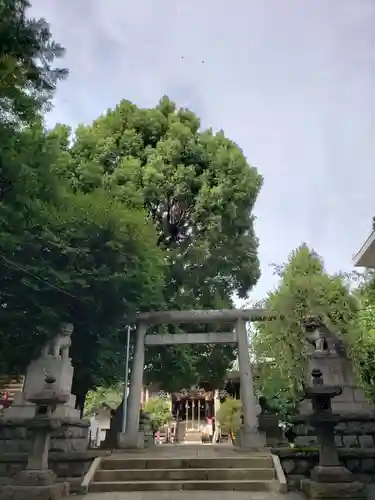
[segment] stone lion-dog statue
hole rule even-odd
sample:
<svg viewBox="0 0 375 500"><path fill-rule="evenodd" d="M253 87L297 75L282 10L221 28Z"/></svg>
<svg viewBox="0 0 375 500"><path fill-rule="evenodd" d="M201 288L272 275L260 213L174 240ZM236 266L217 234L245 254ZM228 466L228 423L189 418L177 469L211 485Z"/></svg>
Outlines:
<svg viewBox="0 0 375 500"><path fill-rule="evenodd" d="M56 359L60 359L63 361L69 361L69 351L71 344L71 336L73 332L74 328L71 323L61 323L59 331L51 340L47 341L43 347L42 352L42 357L51 356Z"/></svg>

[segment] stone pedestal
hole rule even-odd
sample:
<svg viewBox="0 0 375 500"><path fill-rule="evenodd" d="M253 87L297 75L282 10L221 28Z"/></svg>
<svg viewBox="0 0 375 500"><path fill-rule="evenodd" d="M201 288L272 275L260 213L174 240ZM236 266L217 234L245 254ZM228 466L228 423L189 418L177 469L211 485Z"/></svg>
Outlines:
<svg viewBox="0 0 375 500"><path fill-rule="evenodd" d="M119 444L119 433L121 433L123 416L124 404L123 399L121 403L115 410L112 410L111 413L110 428L106 431L106 435L104 440L100 445L101 449L109 450L116 449Z"/></svg>
<svg viewBox="0 0 375 500"><path fill-rule="evenodd" d="M68 483L70 486L70 494L77 493L83 493L82 486L82 481L89 470L95 458L102 456L108 456L110 452L104 452L97 449L78 452L50 452L48 468L54 471L57 477L58 483ZM13 478L26 468L29 454L25 453L0 453L0 492L4 485L10 484ZM30 494L29 500L33 500Z"/></svg>
<svg viewBox="0 0 375 500"><path fill-rule="evenodd" d="M282 445L284 441L282 430L279 426L280 419L278 415L270 413L260 413L258 416L259 427L259 431L265 434L266 444L267 447L276 447Z"/></svg>
<svg viewBox="0 0 375 500"><path fill-rule="evenodd" d="M40 392L44 386L44 380L46 373L51 376L56 380L53 386L55 392L64 395L68 395L70 399L65 405L61 405L56 409L55 416L60 417L80 418L80 412L75 409L75 396L71 394L71 389L74 370L70 360L64 361L49 356L45 356L31 362L27 368L23 392L17 395L12 406L4 411L4 417L9 420L14 418L21 419L33 418L35 415L35 405L27 400L30 395Z"/></svg>
<svg viewBox="0 0 375 500"><path fill-rule="evenodd" d="M309 499L316 500L338 500L342 499L353 500L367 500L364 484L358 481L353 481L351 474L345 467L336 467L336 471L331 470L329 478L325 472L325 477L317 477L315 481L313 477L316 467L311 474L312 478L308 479L302 480L301 485L303 491Z"/></svg>
<svg viewBox="0 0 375 500"><path fill-rule="evenodd" d="M352 372L351 362L347 358L339 356L336 352L314 352L309 358L308 368L310 371L315 370L320 370L323 374L324 380L328 381L329 385L342 387L342 393L332 400L332 411L341 415L350 414L359 414L364 413L373 415L375 421L375 407L368 402L363 389L359 387ZM309 402L304 400L301 403L299 411L300 415L305 415L309 413L310 407Z"/></svg>
<svg viewBox="0 0 375 500"><path fill-rule="evenodd" d="M49 450L55 452L69 453L70 452L83 452L87 450L89 443L89 428L90 424L89 420L76 419L75 418L59 418L61 425L58 429L52 430L50 439ZM29 453L31 449L31 444L32 434L28 426L30 418L24 419L0 419L0 455L7 453Z"/></svg>
<svg viewBox="0 0 375 500"><path fill-rule="evenodd" d="M251 429L244 426L237 431L236 435L235 444L235 448L240 450L247 451L258 451L264 449L266 442L265 436L263 433L259 432L258 428L253 428Z"/></svg>
<svg viewBox="0 0 375 500"><path fill-rule="evenodd" d="M341 483L321 483L308 480L302 480L302 489L309 499L316 500L367 500L367 497L364 491L364 486L361 482Z"/></svg>
<svg viewBox="0 0 375 500"><path fill-rule="evenodd" d="M57 483L55 473L51 470L46 470L38 470L34 471L30 470L25 470L16 475L11 484L6 486L2 487L0 494L0 500L31 500L35 499L40 500L58 500L69 497L69 483Z"/></svg>
<svg viewBox="0 0 375 500"><path fill-rule="evenodd" d="M43 389L44 385L44 381L46 374L52 377L56 380L53 385L54 386L54 390L60 394L71 395L71 390L74 370L70 360L65 361L49 356L45 356L31 362L27 369L24 388L24 392L27 398L33 394L37 393Z"/></svg>
<svg viewBox="0 0 375 500"><path fill-rule="evenodd" d="M54 414L57 418L63 418L80 419L80 411L75 408L76 402L76 396L72 394L70 394L69 401L63 405L58 406L55 411Z"/></svg>
<svg viewBox="0 0 375 500"><path fill-rule="evenodd" d="M24 419L32 419L35 415L35 405L27 401L25 397L25 393L24 392L17 394L12 405L4 411L4 418L9 419L19 418Z"/></svg>
<svg viewBox="0 0 375 500"><path fill-rule="evenodd" d="M153 431L151 426L149 414L141 410L140 415L140 420L139 431L143 433L144 439L144 447L147 448L153 447L155 445L155 441Z"/></svg>
<svg viewBox="0 0 375 500"><path fill-rule="evenodd" d="M17 394L17 395L12 406L4 411L4 418L8 420L13 419L29 419L34 418L35 414L35 404L28 402L26 398L27 397L25 392ZM80 419L80 411L75 409L76 396L70 393L69 401L65 404L57 407L54 414L57 417L61 418L65 418Z"/></svg>
<svg viewBox="0 0 375 500"><path fill-rule="evenodd" d="M317 465L312 469L310 478L306 479L301 482L302 489L309 499L316 500L337 500L341 499L360 500L367 500L364 483L354 480L353 475L347 468L341 465L335 460L338 465L326 466Z"/></svg>
<svg viewBox="0 0 375 500"><path fill-rule="evenodd" d="M126 432L124 433L119 433L118 438L118 447L121 449L143 449L145 446L145 436L143 431L139 431L135 433L130 433Z"/></svg>

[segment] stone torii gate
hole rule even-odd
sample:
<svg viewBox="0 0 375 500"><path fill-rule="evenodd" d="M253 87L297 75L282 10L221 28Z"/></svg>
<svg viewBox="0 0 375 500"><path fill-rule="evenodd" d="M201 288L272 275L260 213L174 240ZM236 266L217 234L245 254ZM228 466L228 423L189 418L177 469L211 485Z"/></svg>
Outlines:
<svg viewBox="0 0 375 500"><path fill-rule="evenodd" d="M256 448L264 445L264 441L258 431L258 424L256 407L257 403L254 391L246 326L246 321L270 320L276 316L263 309L230 309L226 310L157 311L138 314L135 323L137 324L136 343L128 400L126 432L119 435L119 444L121 448L136 448L143 447L143 434L139 432L139 418L141 394L143 383L145 352L145 345L198 344L237 344L240 377L241 397L243 412L243 425L240 435L240 445L245 448ZM164 334L147 335L148 328L152 325L191 324L195 323L204 324L220 323L233 325L232 330L227 332Z"/></svg>

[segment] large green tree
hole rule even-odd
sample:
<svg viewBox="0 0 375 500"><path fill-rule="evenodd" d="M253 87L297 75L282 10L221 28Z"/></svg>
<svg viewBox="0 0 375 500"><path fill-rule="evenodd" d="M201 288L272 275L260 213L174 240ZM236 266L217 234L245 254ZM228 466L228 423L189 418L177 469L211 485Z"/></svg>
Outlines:
<svg viewBox="0 0 375 500"><path fill-rule="evenodd" d="M10 367L16 369L23 363L12 365L13 360L12 355L18 352L22 358L22 349L15 349L20 330L24 330L24 338L31 337L30 328L36 327L33 323L38 307L38 300L31 290L23 287L30 275L27 270L23 271L22 279L14 280L14 271L23 269L24 259L17 263L14 258L25 248L31 249L30 240L36 241L43 225L42 219L48 211L46 206L58 202L60 189L56 176L52 174L49 163L55 156L49 144L45 143L43 129L41 125L42 113L48 106L58 80L66 76L67 70L53 68L55 58L63 55L64 49L52 39L48 25L44 20L37 21L29 18L26 13L31 3L23 0L1 0L0 5L0 207L0 312L1 316L0 337L0 360L1 370L6 370ZM53 315L46 311L43 325L46 329L53 319Z"/></svg>
<svg viewBox="0 0 375 500"><path fill-rule="evenodd" d="M8 371L13 368L24 369L32 353L36 354L42 343L56 328L58 322L65 319L74 323L72 355L75 368L74 390L82 407L85 393L93 387L116 380L123 371L124 329L125 318L140 310L159 306L163 281L163 269L162 254L156 245L157 236L151 223L146 223L144 211L128 208L99 190L91 193L73 193L58 180L53 170L55 164L61 163L58 134L46 135L40 127L33 127L17 134L18 140L9 151L10 158L5 158L8 166L13 162L16 167L22 165L23 155L30 156L26 170L21 168L15 178L14 189L7 194L0 219L0 239L2 272L0 277L1 293L1 371ZM19 349L13 349L16 342Z"/></svg>
<svg viewBox="0 0 375 500"><path fill-rule="evenodd" d="M29 17L27 12L31 4L28 0L0 0L0 123L13 126L33 122L49 105L58 80L66 77L68 72L63 68L55 68L54 63L55 59L64 56L64 48L52 39L48 23L43 19L36 20Z"/></svg>
<svg viewBox="0 0 375 500"><path fill-rule="evenodd" d="M362 331L358 321L358 300L350 292L340 275L330 276L324 269L323 262L318 255L304 244L291 253L288 262L277 269L280 280L278 287L270 293L265 301L265 306L276 312L278 316L275 320L258 324L254 335L253 346L257 358L268 361L260 364L261 373L258 381L264 394L276 400L282 408L290 411L301 392L303 383L306 379L306 358L304 354L304 334L301 321L309 314L317 314L329 318L346 342L355 366L359 369L362 352Z"/></svg>
<svg viewBox="0 0 375 500"><path fill-rule="evenodd" d="M254 234L252 210L261 186L262 180L256 169L250 166L240 148L226 137L222 131L215 133L211 130L200 131L200 122L196 115L187 109L179 109L166 97L153 109L141 109L127 101L122 101L114 110L110 110L91 125L78 127L70 150L71 158L64 169L59 166L59 176L68 177L75 192L91 193L100 188L127 207L145 209L157 233L157 245L163 252L166 268L165 307L179 309L232 307L232 297L235 292L243 298L257 281L260 273L257 252L258 242ZM213 381L222 378L235 357L232 347L213 346L183 347L175 346L148 350L147 378L163 382L164 389L177 389L202 379ZM174 377L168 376L173 369Z"/></svg>
<svg viewBox="0 0 375 500"><path fill-rule="evenodd" d="M100 190L93 192L73 191L68 177L60 174L67 171L72 158L68 150L69 128L62 125L47 133L42 126L43 112L48 109L57 81L66 76L68 71L54 68L54 60L64 54L63 48L53 41L46 21L28 19L27 12L29 2L22 0L2 0L0 4L0 308L0 371L7 373L14 370L23 372L32 355L37 355L43 342L55 333L59 321L65 320L74 322L72 355L75 368L74 391L82 408L87 389L116 380L122 371L124 343L123 332L124 318L143 308L158 307L164 276L162 254L156 245L157 236L151 223L146 223L146 213L142 207L128 207Z"/></svg>

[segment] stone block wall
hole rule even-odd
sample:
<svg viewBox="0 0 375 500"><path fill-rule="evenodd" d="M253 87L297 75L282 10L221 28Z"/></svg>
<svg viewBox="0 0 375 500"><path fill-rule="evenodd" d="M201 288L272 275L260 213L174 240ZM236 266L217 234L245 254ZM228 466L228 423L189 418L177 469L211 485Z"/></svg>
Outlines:
<svg viewBox="0 0 375 500"><path fill-rule="evenodd" d="M297 448L276 448L272 449L272 453L279 456L281 464L287 479L290 489L300 489L300 483L302 479L309 478L312 468L319 463L319 453L317 449L301 449ZM352 472L357 479L367 484L375 484L375 448L371 449L349 448L341 448L339 451L340 462Z"/></svg>
<svg viewBox="0 0 375 500"><path fill-rule="evenodd" d="M99 456L103 456L110 453L97 450L90 450L83 452L75 452L63 453L51 452L49 458L49 466L56 474L59 481L64 482L69 482L71 493L81 493L81 484L85 475L88 471L91 464L94 459ZM26 467L28 453L0 453L0 486L8 484L15 475Z"/></svg>
<svg viewBox="0 0 375 500"><path fill-rule="evenodd" d="M87 450L89 442L89 431L90 421L71 418L60 418L61 426L51 433L50 448L50 452L82 452ZM32 431L28 430L26 426L27 420L23 419L6 419L0 420L0 456L4 453L28 453L31 448Z"/></svg>
<svg viewBox="0 0 375 500"><path fill-rule="evenodd" d="M335 440L337 448L359 448L368 449L375 448L375 414L351 413L340 416L340 420L335 429ZM317 445L317 440L314 428L308 425L302 417L297 416L294 420L295 424L294 429L297 435L295 442L296 446L301 447L309 447Z"/></svg>

